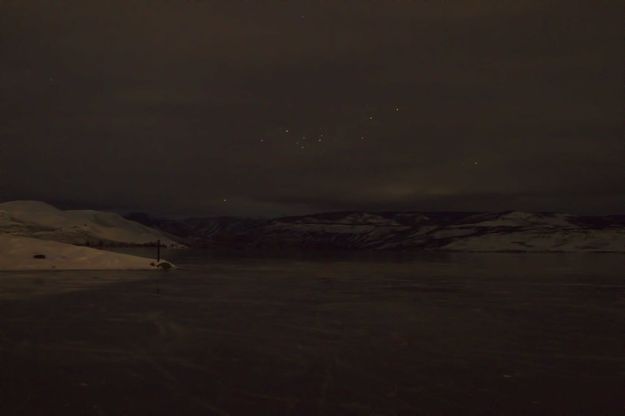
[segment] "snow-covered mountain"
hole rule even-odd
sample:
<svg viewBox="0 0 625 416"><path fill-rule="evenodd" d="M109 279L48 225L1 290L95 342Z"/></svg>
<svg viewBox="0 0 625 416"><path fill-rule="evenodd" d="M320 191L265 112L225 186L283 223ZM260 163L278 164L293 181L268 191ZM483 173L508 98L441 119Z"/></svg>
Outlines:
<svg viewBox="0 0 625 416"><path fill-rule="evenodd" d="M158 239L166 246L176 247L181 245L172 238L162 232L124 218L114 213L86 210L63 211L43 202L33 201L13 201L0 204L0 234L4 234L48 240L80 245L104 246L111 245L147 245L154 244Z"/></svg>
<svg viewBox="0 0 625 416"><path fill-rule="evenodd" d="M455 251L590 251L625 252L625 216L597 217L585 217L551 213L533 213L512 211L500 213L448 213L386 212L380 213L348 212L328 213L268 220L256 220L229 218L215 218L180 220L160 220L149 218L150 225L186 239L191 244L197 246L233 246L368 249L409 250L421 249Z"/></svg>
<svg viewBox="0 0 625 416"><path fill-rule="evenodd" d="M392 216L386 216L381 214L365 213L355 212L357 213L334 213L313 215L302 217L290 217L282 218L271 221L259 230L256 236L257 244L270 245L292 245L312 247L367 248L380 248L401 237L414 226L405 223ZM419 214L416 220L412 219L411 223L417 223L424 220L423 216Z"/></svg>
<svg viewBox="0 0 625 416"><path fill-rule="evenodd" d="M473 216L467 218L459 224L453 224L431 233L431 238L442 239L440 249L462 251L554 251L577 252L591 251L600 252L625 252L625 223L617 223L607 227L596 227L590 217L578 217L562 214L541 214L521 212L509 212L505 213Z"/></svg>

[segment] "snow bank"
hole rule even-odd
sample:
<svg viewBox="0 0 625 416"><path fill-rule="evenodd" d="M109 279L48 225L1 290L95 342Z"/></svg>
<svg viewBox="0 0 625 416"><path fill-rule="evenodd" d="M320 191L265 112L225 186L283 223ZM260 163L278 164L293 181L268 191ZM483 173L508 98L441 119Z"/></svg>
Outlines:
<svg viewBox="0 0 625 416"><path fill-rule="evenodd" d="M155 270L159 268L155 260L129 255L109 252L86 247L81 247L58 242L0 234L0 271L27 270Z"/></svg>

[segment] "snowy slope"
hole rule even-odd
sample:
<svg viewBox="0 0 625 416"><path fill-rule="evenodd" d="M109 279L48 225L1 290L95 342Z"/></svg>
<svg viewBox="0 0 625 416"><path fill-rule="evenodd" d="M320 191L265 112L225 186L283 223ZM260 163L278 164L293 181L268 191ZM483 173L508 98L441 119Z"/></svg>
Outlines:
<svg viewBox="0 0 625 416"><path fill-rule="evenodd" d="M550 214L534 213L515 211L501 213L485 214L471 216L465 219L466 225L470 227L540 227L569 228L574 227L570 220L572 216L564 214L558 214L554 213Z"/></svg>
<svg viewBox="0 0 625 416"><path fill-rule="evenodd" d="M505 233L490 233L457 239L441 247L443 250L466 251L521 251L544 252L552 251L575 252L625 252L625 230L575 230L561 231L528 230Z"/></svg>
<svg viewBox="0 0 625 416"><path fill-rule="evenodd" d="M51 240L74 244L87 245L141 245L154 243L160 239L162 244L173 247L180 246L177 242L158 231L138 223L130 221L115 213L83 210L79 211L63 211L45 203L34 201L14 201L0 204L0 233Z"/></svg>
<svg viewBox="0 0 625 416"><path fill-rule="evenodd" d="M499 214L490 214L488 218L470 217L461 224L447 227L447 231L465 231L464 235L458 235L439 248L446 250L473 251L530 251L537 252L554 251L577 252L625 252L625 227L616 225L597 228L581 224L574 216L562 214L542 214L519 212L511 212Z"/></svg>
<svg viewBox="0 0 625 416"><path fill-rule="evenodd" d="M116 253L52 241L21 237L4 234L0 234L0 271L29 270L157 270L156 260L134 256ZM44 257L46 258L35 258L35 256Z"/></svg>

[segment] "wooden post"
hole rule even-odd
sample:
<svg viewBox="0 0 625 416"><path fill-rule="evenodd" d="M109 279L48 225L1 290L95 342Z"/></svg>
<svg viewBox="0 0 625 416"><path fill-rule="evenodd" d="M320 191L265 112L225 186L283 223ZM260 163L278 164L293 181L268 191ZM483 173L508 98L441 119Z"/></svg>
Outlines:
<svg viewBox="0 0 625 416"><path fill-rule="evenodd" d="M157 240L157 263L160 263L160 249L161 245L160 240L161 239Z"/></svg>

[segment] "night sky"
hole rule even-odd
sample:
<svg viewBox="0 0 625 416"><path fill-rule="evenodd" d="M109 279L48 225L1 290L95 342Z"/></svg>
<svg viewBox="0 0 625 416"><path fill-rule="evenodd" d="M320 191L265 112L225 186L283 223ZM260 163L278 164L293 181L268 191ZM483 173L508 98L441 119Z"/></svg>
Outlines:
<svg viewBox="0 0 625 416"><path fill-rule="evenodd" d="M625 212L625 3L620 0L520 0L236 1L113 0L47 1L0 1L0 200L39 199L66 207L135 210L174 215L281 215L333 210L526 210L600 214Z"/></svg>

